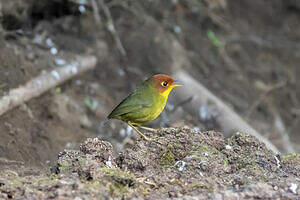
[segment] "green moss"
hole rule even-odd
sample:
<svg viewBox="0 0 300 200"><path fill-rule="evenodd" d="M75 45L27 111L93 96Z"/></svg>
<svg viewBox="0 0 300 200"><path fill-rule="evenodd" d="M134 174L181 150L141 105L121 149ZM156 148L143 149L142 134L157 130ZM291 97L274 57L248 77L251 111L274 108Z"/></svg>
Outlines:
<svg viewBox="0 0 300 200"><path fill-rule="evenodd" d="M160 158L161 165L166 168L171 166L174 165L175 161L175 157L173 153L169 150L166 149L162 151Z"/></svg>
<svg viewBox="0 0 300 200"><path fill-rule="evenodd" d="M247 155L243 155L240 157L240 161L244 164L247 165L251 165L255 163L256 163L256 159L255 159L252 157Z"/></svg>
<svg viewBox="0 0 300 200"><path fill-rule="evenodd" d="M228 167L228 159L225 158L224 161L224 167Z"/></svg>
<svg viewBox="0 0 300 200"><path fill-rule="evenodd" d="M197 158L203 159L208 158L213 158L220 153L219 152L216 148L211 147L207 145L200 145L202 146L198 146L192 149L195 149L191 151L190 154L190 155L194 155Z"/></svg>
<svg viewBox="0 0 300 200"><path fill-rule="evenodd" d="M65 168L70 167L70 165L66 163L61 163L60 162L59 167L61 167Z"/></svg>
<svg viewBox="0 0 300 200"><path fill-rule="evenodd" d="M129 187L132 187L136 182L136 177L128 171L124 171L117 167L109 168L105 167L107 168L103 168L105 177L109 178L109 180L108 189L111 196L115 196L118 194L124 194L128 192Z"/></svg>
<svg viewBox="0 0 300 200"><path fill-rule="evenodd" d="M55 174L51 173L53 174L51 174L48 176L50 179L51 180L58 180L59 179L59 175Z"/></svg>
<svg viewBox="0 0 300 200"><path fill-rule="evenodd" d="M106 177L109 177L113 179L114 181L123 185L126 185L131 186L135 184L136 180L136 176L128 171L124 171L119 168L115 167L111 168L106 168L108 167L104 168L103 169Z"/></svg>
<svg viewBox="0 0 300 200"><path fill-rule="evenodd" d="M119 183L115 182L112 182L114 183L109 184L109 192L111 196L117 196L118 194L122 194L122 195L128 192L128 186L125 186Z"/></svg>
<svg viewBox="0 0 300 200"><path fill-rule="evenodd" d="M26 181L25 177L19 177L18 173L12 170L4 170L0 173L0 177L5 177L6 181L6 184L2 187L8 188L6 187L11 188L23 188L24 186L23 182L27 182Z"/></svg>
<svg viewBox="0 0 300 200"><path fill-rule="evenodd" d="M282 155L282 159L281 157L282 162L290 162L300 164L300 154L293 153L289 153L291 154Z"/></svg>
<svg viewBox="0 0 300 200"><path fill-rule="evenodd" d="M194 181L196 182L193 182L187 185L186 188L187 191L195 191L195 190L199 191L203 190L207 190L212 192L213 190L210 185L207 184L203 182L199 181Z"/></svg>
<svg viewBox="0 0 300 200"><path fill-rule="evenodd" d="M106 176L114 177L116 176L122 178L135 178L135 176L128 171L124 171L119 168L115 167L110 168L106 167L102 169L104 170Z"/></svg>
<svg viewBox="0 0 300 200"><path fill-rule="evenodd" d="M13 177L17 177L18 175L18 173L14 171L10 170L6 169L8 170L4 170L0 172L1 177L2 176Z"/></svg>
<svg viewBox="0 0 300 200"><path fill-rule="evenodd" d="M243 137L250 136L245 133L243 132L238 134Z"/></svg>
<svg viewBox="0 0 300 200"><path fill-rule="evenodd" d="M150 193L151 189L147 187L145 187L141 185L139 188L139 189L144 195L148 195Z"/></svg>
<svg viewBox="0 0 300 200"><path fill-rule="evenodd" d="M190 184L189 183L189 188L197 189L198 188L203 188L208 189L209 188L205 183L196 181L197 182L194 182Z"/></svg>
<svg viewBox="0 0 300 200"><path fill-rule="evenodd" d="M256 171L261 170L259 166L254 164L253 166L252 164L249 168L250 171Z"/></svg>

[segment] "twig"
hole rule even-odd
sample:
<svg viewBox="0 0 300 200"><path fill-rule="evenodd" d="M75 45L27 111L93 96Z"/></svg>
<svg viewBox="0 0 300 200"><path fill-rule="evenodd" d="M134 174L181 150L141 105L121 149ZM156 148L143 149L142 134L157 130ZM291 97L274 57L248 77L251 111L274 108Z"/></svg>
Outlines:
<svg viewBox="0 0 300 200"><path fill-rule="evenodd" d="M225 19L218 15L213 12L209 11L208 10L207 14L214 23L228 31L232 31L233 29L232 27Z"/></svg>
<svg viewBox="0 0 300 200"><path fill-rule="evenodd" d="M91 0L92 8L93 8L93 12L96 23L100 24L101 22L101 18L99 12L98 6L96 0Z"/></svg>
<svg viewBox="0 0 300 200"><path fill-rule="evenodd" d="M106 5L103 0L98 0L98 2L102 9L107 20L107 28L108 30L112 35L115 41L117 49L119 50L122 56L126 56L127 54L123 45L115 28L115 27L112 16L109 9Z"/></svg>
<svg viewBox="0 0 300 200"><path fill-rule="evenodd" d="M245 116L246 119L249 119L252 114L257 107L262 103L260 102L263 102L271 92L277 89L284 87L286 84L286 82L281 82L279 83L278 83L268 89L261 95L260 96L251 106Z"/></svg>
<svg viewBox="0 0 300 200"><path fill-rule="evenodd" d="M227 65L228 69L229 67L231 71L235 72L239 72L240 70L239 66L235 63L233 59L229 56L226 50L226 46L222 45L224 46L220 46L219 48L219 52L224 61Z"/></svg>
<svg viewBox="0 0 300 200"><path fill-rule="evenodd" d="M265 47L268 48L288 48L293 49L300 50L300 44L292 41L279 40L281 39L279 38L270 39L268 40L255 35L238 35L240 36L236 36L224 37L224 41L227 43L246 42L251 42L259 46Z"/></svg>
<svg viewBox="0 0 300 200"><path fill-rule="evenodd" d="M24 165L24 162L20 161L5 159L7 158L0 157L0 163L3 164L17 164Z"/></svg>
<svg viewBox="0 0 300 200"><path fill-rule="evenodd" d="M58 67L51 71L52 72L47 72L31 80L24 85L10 91L8 95L4 96L0 99L0 116L9 110L35 97L37 97L48 90L79 74L95 67L97 60L95 56L78 57L76 60L69 63L62 67Z"/></svg>

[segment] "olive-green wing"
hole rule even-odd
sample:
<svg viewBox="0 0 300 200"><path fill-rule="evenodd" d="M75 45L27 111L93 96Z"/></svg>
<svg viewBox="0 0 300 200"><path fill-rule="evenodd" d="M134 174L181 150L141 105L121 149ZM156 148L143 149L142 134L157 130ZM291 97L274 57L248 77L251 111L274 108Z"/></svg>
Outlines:
<svg viewBox="0 0 300 200"><path fill-rule="evenodd" d="M142 98L141 97L139 94L131 94L126 98L109 114L108 119L114 118L117 119L121 119L122 115L130 114L139 112L147 108L150 108L152 104L151 103L153 102L149 102L148 99ZM142 113L138 113L140 114Z"/></svg>
<svg viewBox="0 0 300 200"><path fill-rule="evenodd" d="M120 116L125 115L129 113L133 113L138 112L143 109L147 107L144 105L130 105L128 106L119 106L114 109L110 114L108 117L108 119L114 118L118 119Z"/></svg>

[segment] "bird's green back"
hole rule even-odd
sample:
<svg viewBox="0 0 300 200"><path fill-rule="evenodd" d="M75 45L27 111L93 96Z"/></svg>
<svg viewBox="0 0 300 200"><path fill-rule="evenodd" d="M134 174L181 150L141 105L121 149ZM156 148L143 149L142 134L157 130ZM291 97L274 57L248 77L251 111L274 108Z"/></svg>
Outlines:
<svg viewBox="0 0 300 200"><path fill-rule="evenodd" d="M130 122L138 124L141 124L149 122L155 119L161 112L164 108L166 103L166 99L164 98L157 92L153 82L149 79L144 82L118 105L110 114L107 119L118 119L126 122Z"/></svg>

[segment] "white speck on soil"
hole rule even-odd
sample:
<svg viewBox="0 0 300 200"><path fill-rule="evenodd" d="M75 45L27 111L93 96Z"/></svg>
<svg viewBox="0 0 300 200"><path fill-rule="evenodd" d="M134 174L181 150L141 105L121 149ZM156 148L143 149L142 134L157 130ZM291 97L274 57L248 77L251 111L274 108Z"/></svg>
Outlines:
<svg viewBox="0 0 300 200"><path fill-rule="evenodd" d="M182 161L178 161L173 165L176 166L181 165L178 167L178 171L180 171L180 172L184 170L186 165L186 162Z"/></svg>
<svg viewBox="0 0 300 200"><path fill-rule="evenodd" d="M297 194L297 191L298 185L294 183L291 183L291 187L290 185L289 189L292 193Z"/></svg>
<svg viewBox="0 0 300 200"><path fill-rule="evenodd" d="M52 70L51 73L52 77L53 76L58 80L61 78L58 72L54 70Z"/></svg>
<svg viewBox="0 0 300 200"><path fill-rule="evenodd" d="M51 54L56 55L58 52L57 48L53 47L50 49Z"/></svg>
<svg viewBox="0 0 300 200"><path fill-rule="evenodd" d="M47 38L46 40L46 44L50 47L53 47L55 45L52 40L51 38Z"/></svg>
<svg viewBox="0 0 300 200"><path fill-rule="evenodd" d="M56 58L55 58L54 62L56 63L54 64L61 66L66 64L66 61L64 59Z"/></svg>
<svg viewBox="0 0 300 200"><path fill-rule="evenodd" d="M112 160L111 156L109 156L107 161L106 162L106 166L110 167L111 169L113 166L111 160L112 162Z"/></svg>

